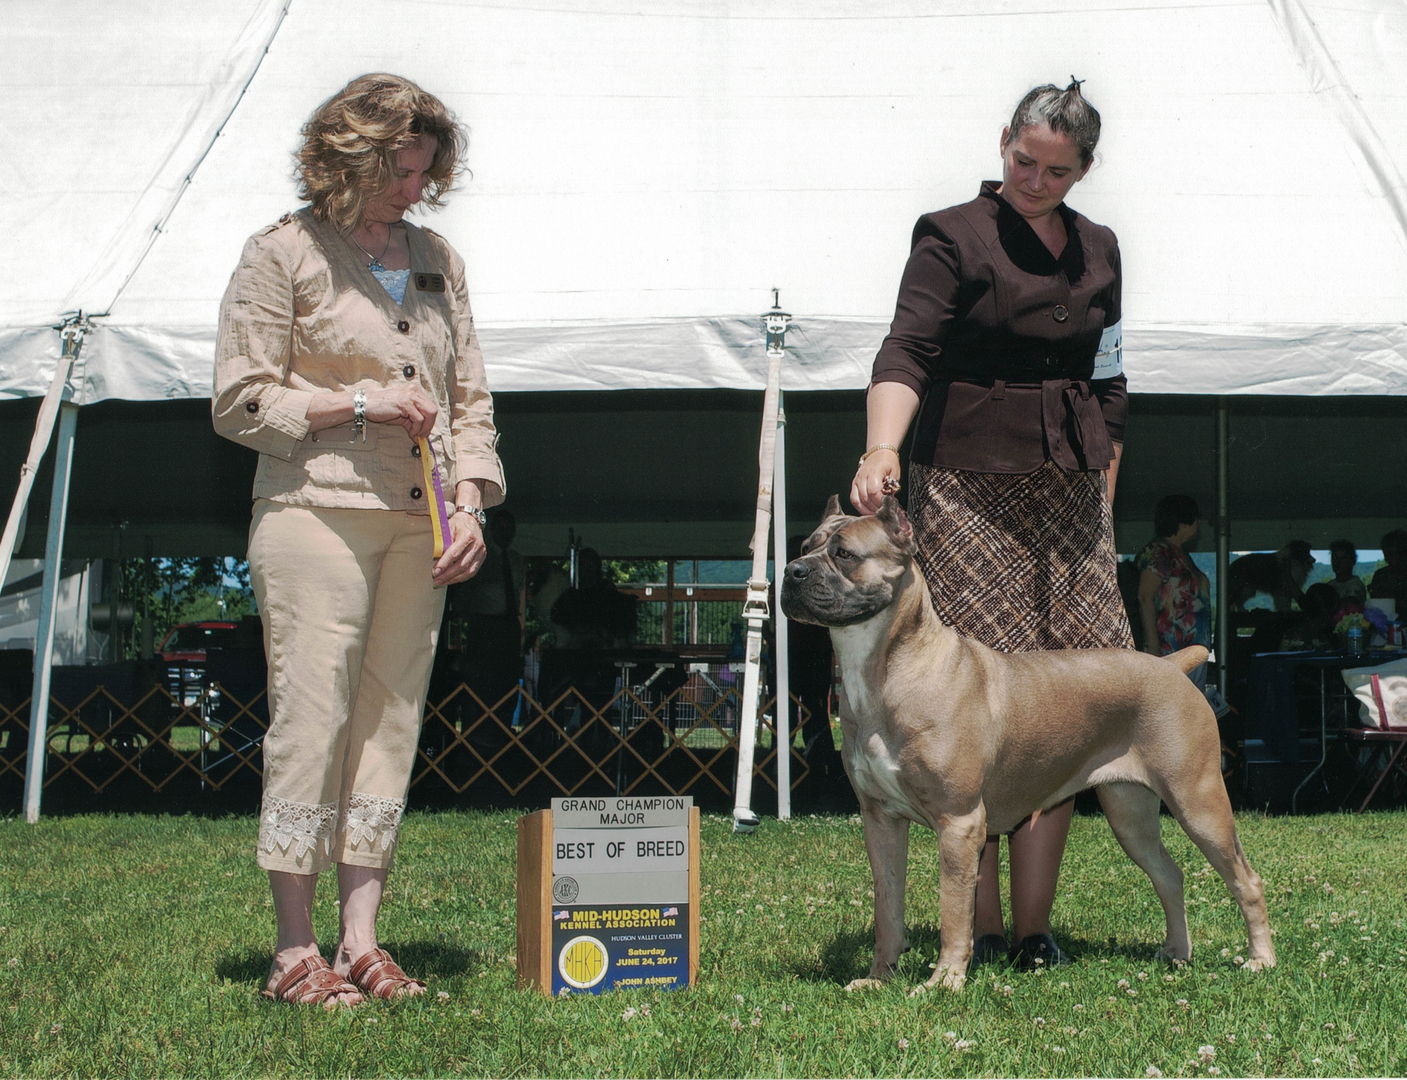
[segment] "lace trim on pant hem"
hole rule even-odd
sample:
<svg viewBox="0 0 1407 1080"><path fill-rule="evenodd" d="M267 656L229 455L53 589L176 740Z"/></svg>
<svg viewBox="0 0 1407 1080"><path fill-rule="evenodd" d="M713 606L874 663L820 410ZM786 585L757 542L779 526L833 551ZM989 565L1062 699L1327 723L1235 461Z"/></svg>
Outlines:
<svg viewBox="0 0 1407 1080"><path fill-rule="evenodd" d="M347 800L344 824L344 839L348 848L358 849L364 841L368 850L390 851L394 848L404 811L404 801L354 792Z"/></svg>
<svg viewBox="0 0 1407 1080"><path fill-rule="evenodd" d="M301 858L308 852L320 847L324 855L330 855L338 808L338 804L301 804L266 795L262 803L259 833L259 847L265 852L271 854L277 849L286 854L293 847L295 858Z"/></svg>

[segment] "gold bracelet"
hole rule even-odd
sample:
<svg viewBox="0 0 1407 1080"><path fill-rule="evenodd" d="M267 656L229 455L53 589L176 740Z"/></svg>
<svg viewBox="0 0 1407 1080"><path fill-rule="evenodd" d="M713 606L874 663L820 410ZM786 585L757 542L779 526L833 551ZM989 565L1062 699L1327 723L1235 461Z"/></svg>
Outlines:
<svg viewBox="0 0 1407 1080"><path fill-rule="evenodd" d="M892 451L897 455L899 452L899 447L892 444L882 443L869 448L863 453L859 459L859 465L863 465L868 458L873 454L881 450L888 450Z"/></svg>

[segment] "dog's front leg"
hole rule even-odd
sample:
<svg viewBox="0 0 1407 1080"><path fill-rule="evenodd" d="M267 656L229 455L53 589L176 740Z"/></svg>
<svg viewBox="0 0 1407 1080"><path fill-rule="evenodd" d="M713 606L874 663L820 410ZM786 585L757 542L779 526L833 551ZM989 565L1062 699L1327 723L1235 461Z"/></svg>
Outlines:
<svg viewBox="0 0 1407 1080"><path fill-rule="evenodd" d="M891 817L870 800L861 798L861 806L865 844L871 867L875 894L875 938L874 959L868 977L851 981L845 988L850 991L879 985L893 975L900 955L907 947L904 922L905 889L909 824L908 819Z"/></svg>
<svg viewBox="0 0 1407 1080"><path fill-rule="evenodd" d="M974 810L965 814L946 814L939 817L941 948L936 968L926 985L932 987L939 983L954 991L962 989L972 952L972 939L978 866L986 835L985 807L980 801Z"/></svg>

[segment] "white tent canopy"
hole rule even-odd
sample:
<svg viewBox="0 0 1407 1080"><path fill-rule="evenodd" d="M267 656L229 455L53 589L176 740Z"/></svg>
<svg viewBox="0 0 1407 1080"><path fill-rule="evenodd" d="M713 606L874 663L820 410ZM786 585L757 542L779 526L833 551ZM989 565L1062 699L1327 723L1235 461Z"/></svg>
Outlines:
<svg viewBox="0 0 1407 1080"><path fill-rule="evenodd" d="M42 394L52 376L65 312L99 313L70 388L73 401L207 397L218 302L245 236L297 205L290 159L304 117L350 78L372 69L402 72L444 98L471 129L470 176L442 213L422 216L463 252L493 389L761 388L765 362L757 317L777 287L794 320L785 385L790 389L861 388L889 317L914 218L971 196L998 169L997 138L1012 105L1032 83L1079 75L1106 122L1099 160L1070 202L1120 235L1124 257L1126 362L1134 392L1407 395L1407 88L1407 8L1399 0L1141 1L1008 2L889 0L661 0L641 6L610 0L406 0L210 0L181 13L139 0L9 0L0 34L5 57L0 200L0 397Z"/></svg>

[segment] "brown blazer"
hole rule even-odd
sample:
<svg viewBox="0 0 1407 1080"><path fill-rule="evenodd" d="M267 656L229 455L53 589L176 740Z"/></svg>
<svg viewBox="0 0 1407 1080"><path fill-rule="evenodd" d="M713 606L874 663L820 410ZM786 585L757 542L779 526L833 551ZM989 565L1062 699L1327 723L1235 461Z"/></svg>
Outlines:
<svg viewBox="0 0 1407 1080"><path fill-rule="evenodd" d="M872 383L895 381L911 387L922 398L913 442L913 461L978 472L1029 473L1049 459L1070 471L1102 470L1112 461L1112 441L1122 440L1127 408L1126 380L1122 374L1095 379L1095 355L1112 350L1121 316L1121 265L1114 232L1060 205L1069 240L1059 259L1052 255L1026 221L996 192L997 182L987 181L974 201L921 217L916 226L891 328L874 361Z"/></svg>
<svg viewBox="0 0 1407 1080"><path fill-rule="evenodd" d="M441 410L431 440L440 464L446 498L452 502L459 479L484 479L486 507L501 503L505 490L492 409L465 285L463 261L438 233L406 223L412 266L403 304L398 307L343 236L304 208L249 238L222 302L216 349L212 417L217 433L260 452L252 496L291 504L430 512L422 467L413 442L399 426L368 423L365 442L355 438L352 424L312 433L305 415L310 398L316 391L371 390L416 379Z"/></svg>

